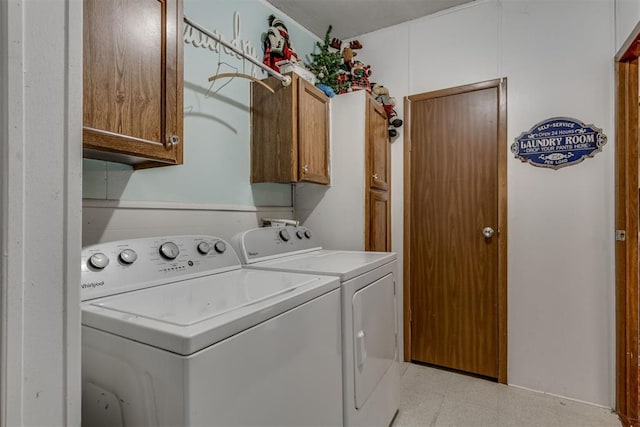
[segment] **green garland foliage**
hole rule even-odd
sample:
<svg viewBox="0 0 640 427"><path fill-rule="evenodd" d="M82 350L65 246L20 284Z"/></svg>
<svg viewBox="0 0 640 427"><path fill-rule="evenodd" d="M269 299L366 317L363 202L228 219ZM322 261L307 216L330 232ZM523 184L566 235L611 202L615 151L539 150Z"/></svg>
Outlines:
<svg viewBox="0 0 640 427"><path fill-rule="evenodd" d="M316 42L318 53L311 53L312 63L305 66L316 75L318 82L329 86L334 90L336 94L347 87L348 83L341 83L338 78L343 60L340 50L336 51L330 50L330 33L333 26L329 26L324 39L324 43Z"/></svg>

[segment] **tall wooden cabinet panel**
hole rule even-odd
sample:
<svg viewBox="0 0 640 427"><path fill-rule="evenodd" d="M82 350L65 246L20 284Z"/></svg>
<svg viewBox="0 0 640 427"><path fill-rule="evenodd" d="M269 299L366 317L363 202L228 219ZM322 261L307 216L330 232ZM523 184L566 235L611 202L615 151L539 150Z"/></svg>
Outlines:
<svg viewBox="0 0 640 427"><path fill-rule="evenodd" d="M369 187L381 190L389 190L390 168L390 147L388 143L388 126L386 113L382 105L375 101L375 100L369 96L367 110L367 142L369 146L367 150L369 178Z"/></svg>
<svg viewBox="0 0 640 427"><path fill-rule="evenodd" d="M293 83L284 87L280 81L272 77L262 80L276 92L272 93L260 84L252 83L251 113L251 182L311 182L329 185L329 99L316 87L294 74L290 74Z"/></svg>
<svg viewBox="0 0 640 427"><path fill-rule="evenodd" d="M323 236L323 245L328 248L342 249L387 251L391 250L390 213L390 147L388 137L386 115L383 108L363 90L333 97L331 103L331 186L327 188L311 184L296 184L295 208L297 217L302 223Z"/></svg>
<svg viewBox="0 0 640 427"><path fill-rule="evenodd" d="M143 167L183 163L183 107L182 0L84 0L83 81L83 145L85 157L121 162Z"/></svg>
<svg viewBox="0 0 640 427"><path fill-rule="evenodd" d="M367 184L365 222L368 226L365 238L365 249L373 251L391 251L391 228L390 217L391 213L389 193L390 187L390 146L388 136L388 122L383 106L368 96L367 101L366 120L367 124L366 131L366 142Z"/></svg>

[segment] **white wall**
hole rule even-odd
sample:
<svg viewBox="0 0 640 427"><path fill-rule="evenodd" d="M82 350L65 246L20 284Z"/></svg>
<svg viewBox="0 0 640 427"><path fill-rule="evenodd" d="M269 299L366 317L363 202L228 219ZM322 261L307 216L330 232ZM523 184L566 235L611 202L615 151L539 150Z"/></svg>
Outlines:
<svg viewBox="0 0 640 427"><path fill-rule="evenodd" d="M295 215L301 224L317 232L321 244L325 249L365 250L365 187L366 183L365 170L365 136L367 99L365 91L357 91L332 98L330 103L331 109L330 123L331 127L330 160L330 172L331 182L329 186L310 183L298 183L295 187Z"/></svg>
<svg viewBox="0 0 640 427"><path fill-rule="evenodd" d="M620 49L626 40L640 20L640 1L636 0L615 0L616 30L616 41L615 39L616 52Z"/></svg>
<svg viewBox="0 0 640 427"><path fill-rule="evenodd" d="M0 80L2 111L0 174L2 266L0 280L1 301L0 360L0 425L80 425L80 330L79 287L81 187L81 143L82 3L77 0L40 1L12 0L1 4L0 24L3 62Z"/></svg>
<svg viewBox="0 0 640 427"><path fill-rule="evenodd" d="M615 51L614 0L571 0L557 1L535 0L488 0L478 2L358 37L364 46L360 58L373 66L372 80L384 83L399 100L402 96L503 77L508 77L508 143L539 121L556 116L570 116L602 128L610 140L602 153L577 165L556 171L532 167L508 155L508 311L509 344L508 375L510 384L611 407L614 403L614 304L613 189L614 179L613 58ZM402 139L395 142L392 150L394 250L402 251Z"/></svg>
<svg viewBox="0 0 640 427"><path fill-rule="evenodd" d="M89 200L84 200L83 207L82 242L83 246L110 241L146 237L186 234L208 234L230 241L232 236L242 231L259 226L261 218L279 218L292 219L294 210L290 207L267 207L255 208L239 206L227 206L200 204L137 202Z"/></svg>

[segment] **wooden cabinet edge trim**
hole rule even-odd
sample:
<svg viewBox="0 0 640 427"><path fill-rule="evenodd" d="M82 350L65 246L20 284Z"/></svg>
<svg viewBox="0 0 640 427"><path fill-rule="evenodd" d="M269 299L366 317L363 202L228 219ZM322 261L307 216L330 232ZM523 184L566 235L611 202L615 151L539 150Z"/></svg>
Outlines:
<svg viewBox="0 0 640 427"><path fill-rule="evenodd" d="M458 86L450 88L416 94L408 96L407 99L411 101L417 101L442 97L468 92L482 90L492 88L499 88L503 79L502 77L497 79L494 79L476 83L467 85Z"/></svg>
<svg viewBox="0 0 640 427"><path fill-rule="evenodd" d="M128 136L86 127L83 127L83 149L107 153L120 154L142 159L146 159L150 161L161 162L164 164L181 164L176 161L176 156L173 154L177 147L170 150L166 150L166 153L149 153L149 149L148 144L152 144L157 147L164 149L164 146L156 142L150 141ZM109 145L103 143L97 144L93 142L100 139ZM133 151L137 151L137 154L132 154ZM134 146L134 150L130 149Z"/></svg>
<svg viewBox="0 0 640 427"><path fill-rule="evenodd" d="M411 234L410 226L411 222L410 208L411 186L411 141L410 124L412 120L411 115L411 97L405 97L404 102L404 109L405 121L404 125L403 166L403 179L404 183L403 190L403 265L403 315L404 361L409 362L412 360L411 325L411 298L410 294L411 272L410 254L411 250L410 240Z"/></svg>

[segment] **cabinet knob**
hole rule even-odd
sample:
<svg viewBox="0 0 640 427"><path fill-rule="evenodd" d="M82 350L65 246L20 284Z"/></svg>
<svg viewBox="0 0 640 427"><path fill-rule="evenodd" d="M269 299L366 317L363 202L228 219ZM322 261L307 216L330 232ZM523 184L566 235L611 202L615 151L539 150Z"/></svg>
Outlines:
<svg viewBox="0 0 640 427"><path fill-rule="evenodd" d="M379 178L378 174L373 174L373 176L372 176L374 180L378 180Z"/></svg>
<svg viewBox="0 0 640 427"><path fill-rule="evenodd" d="M170 149L180 143L180 139L179 136L175 135L172 135L168 136L165 143L165 147L166 149Z"/></svg>
<svg viewBox="0 0 640 427"><path fill-rule="evenodd" d="M308 165L304 165L302 168L305 173L308 173L309 169L309 166Z"/></svg>

